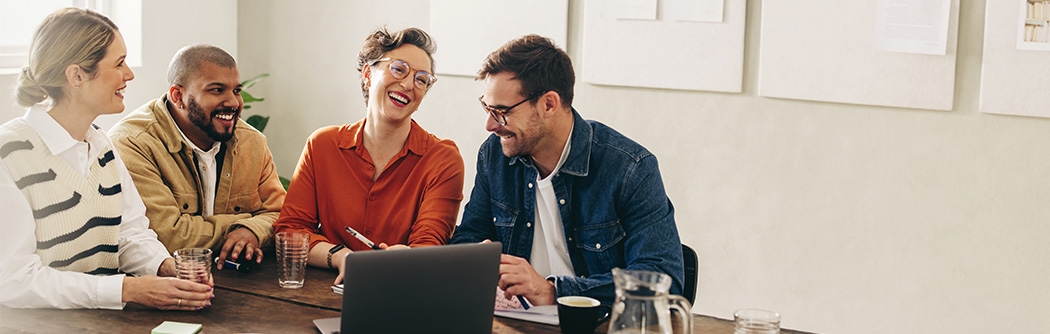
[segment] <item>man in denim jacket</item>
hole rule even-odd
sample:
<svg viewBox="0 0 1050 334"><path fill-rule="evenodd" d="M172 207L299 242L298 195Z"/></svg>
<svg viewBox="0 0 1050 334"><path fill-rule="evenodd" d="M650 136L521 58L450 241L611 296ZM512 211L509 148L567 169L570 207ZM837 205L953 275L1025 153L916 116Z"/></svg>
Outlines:
<svg viewBox="0 0 1050 334"><path fill-rule="evenodd" d="M493 134L479 148L475 184L461 221L450 243L469 243L487 240L503 242L503 254L501 260L499 286L509 296L522 296L535 305L555 304L556 297L574 295L590 296L609 306L615 297L615 287L611 271L614 267L667 273L672 279L671 294L682 294L684 280L683 257L672 204L666 196L655 156L640 145L602 123L584 120L572 107L574 72L568 55L543 36L529 35L511 41L489 55L476 79L485 81L485 89L480 101L490 116L485 128Z"/></svg>

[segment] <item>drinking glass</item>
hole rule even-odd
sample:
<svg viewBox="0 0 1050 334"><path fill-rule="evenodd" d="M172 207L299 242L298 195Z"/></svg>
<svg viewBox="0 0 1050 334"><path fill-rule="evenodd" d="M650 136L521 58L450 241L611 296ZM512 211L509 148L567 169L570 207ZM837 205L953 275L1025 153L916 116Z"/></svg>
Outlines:
<svg viewBox="0 0 1050 334"><path fill-rule="evenodd" d="M779 325L780 321L780 315L775 312L758 309L742 309L734 312L734 319L735 329L734 334L780 334L780 329Z"/></svg>
<svg viewBox="0 0 1050 334"><path fill-rule="evenodd" d="M211 249L201 248L184 248L173 252L177 274L177 278L193 281L199 283L207 284L211 281L212 253Z"/></svg>
<svg viewBox="0 0 1050 334"><path fill-rule="evenodd" d="M304 284L310 240L310 233L303 231L286 231L275 234L276 249L278 265L278 280L279 284L282 288L295 289L301 288Z"/></svg>

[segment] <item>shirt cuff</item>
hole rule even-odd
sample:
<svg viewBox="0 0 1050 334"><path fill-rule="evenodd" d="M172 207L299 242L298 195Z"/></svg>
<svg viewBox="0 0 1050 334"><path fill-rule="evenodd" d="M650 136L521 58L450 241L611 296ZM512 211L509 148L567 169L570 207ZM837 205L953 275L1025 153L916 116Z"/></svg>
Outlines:
<svg viewBox="0 0 1050 334"><path fill-rule="evenodd" d="M101 276L98 282L96 296L98 309L111 309L118 310L123 309L126 303L122 302L122 292L123 280L126 276L122 274L117 275Z"/></svg>
<svg viewBox="0 0 1050 334"><path fill-rule="evenodd" d="M556 299L561 296L561 295L558 290L558 281L557 276L553 275L551 275L546 277L546 280L554 285L555 295L555 299Z"/></svg>

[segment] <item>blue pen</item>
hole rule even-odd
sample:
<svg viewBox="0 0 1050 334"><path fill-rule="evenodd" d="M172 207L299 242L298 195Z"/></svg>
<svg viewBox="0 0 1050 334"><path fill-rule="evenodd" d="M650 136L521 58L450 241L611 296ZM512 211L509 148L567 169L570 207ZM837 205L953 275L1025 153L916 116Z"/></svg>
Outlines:
<svg viewBox="0 0 1050 334"><path fill-rule="evenodd" d="M232 269L237 271L246 273L250 271L250 267L244 264L238 263L226 259L222 265L224 269ZM220 264L219 263L219 258L215 258L216 265Z"/></svg>
<svg viewBox="0 0 1050 334"><path fill-rule="evenodd" d="M523 296L519 295L517 297L520 303L525 310L527 310L531 307L527 300Z"/></svg>
<svg viewBox="0 0 1050 334"><path fill-rule="evenodd" d="M371 248L375 250L383 250L381 248L370 240L359 233L355 230L348 226L345 227L346 231L359 240Z"/></svg>

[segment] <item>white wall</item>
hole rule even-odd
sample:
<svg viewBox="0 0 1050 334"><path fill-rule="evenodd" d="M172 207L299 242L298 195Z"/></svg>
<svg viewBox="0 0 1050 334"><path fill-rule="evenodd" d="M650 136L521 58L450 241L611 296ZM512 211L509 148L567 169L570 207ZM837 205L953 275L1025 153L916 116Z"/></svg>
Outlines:
<svg viewBox="0 0 1050 334"><path fill-rule="evenodd" d="M132 68L136 76L128 85L125 96L125 112L119 115L104 115L96 119L95 124L107 129L129 112L151 100L160 97L168 88L166 76L168 63L175 52L182 47L194 43L208 43L221 47L237 58L238 8L237 1L222 1L189 0L176 2L160 1L142 1L142 33L143 39L142 66ZM4 92L0 96L0 123L22 115L26 111L18 105L14 97L14 88L17 83L17 74L2 74L0 78L0 86Z"/></svg>
<svg viewBox="0 0 1050 334"><path fill-rule="evenodd" d="M702 259L695 312L729 319L734 308L759 307L781 311L784 327L825 333L968 333L1045 332L1050 323L1050 175L1050 120L978 113L984 18L984 1L961 1L955 110L945 112L772 99L756 97L761 0L749 1L743 95L599 86L578 83L575 106L587 118L599 119L642 143L659 156L666 185L675 207L682 240L697 249ZM273 116L267 132L281 174L290 177L306 137L317 127L356 121L365 115L354 64L361 39L376 25L428 27L428 0L402 0L365 4L349 1L212 1L194 0L175 3L144 1L144 63L129 86L126 102L128 111L166 91L166 64L176 49L193 42L212 42L238 56L243 78L264 72L273 74L251 91L268 99L249 111ZM467 162L468 190L471 186L476 149L487 134L482 128L486 117L475 101L481 87L469 77L443 76L414 118L431 132L456 141ZM570 1L569 55L581 60L582 0ZM0 122L20 115L11 93L0 94ZM0 87L13 87L15 75L0 75ZM108 128L119 116L100 116L98 123Z"/></svg>
<svg viewBox="0 0 1050 334"><path fill-rule="evenodd" d="M585 117L601 120L650 148L658 157L684 242L699 250L701 261L696 312L728 319L736 308L757 307L780 311L786 328L832 333L940 333L1041 332L1050 326L1050 163L1050 120L982 114L978 110L984 16L983 1L961 1L955 110L945 112L772 99L756 97L761 1L748 1L744 94L733 94L596 86L578 82L575 106ZM364 116L355 63L360 42L372 27L386 22L393 28L428 25L428 0L404 0L366 5L342 1L312 1L306 6L284 1L240 2L240 44L242 73L272 73L255 91L269 100L252 110L272 116L268 133L281 175L292 173L305 139L317 127L355 121ZM430 132L456 140L467 162L470 190L477 147L487 134L482 128L486 116L476 102L481 87L469 77L443 76L414 118ZM569 55L581 60L582 0L570 1ZM435 36L440 54L442 36Z"/></svg>

